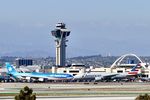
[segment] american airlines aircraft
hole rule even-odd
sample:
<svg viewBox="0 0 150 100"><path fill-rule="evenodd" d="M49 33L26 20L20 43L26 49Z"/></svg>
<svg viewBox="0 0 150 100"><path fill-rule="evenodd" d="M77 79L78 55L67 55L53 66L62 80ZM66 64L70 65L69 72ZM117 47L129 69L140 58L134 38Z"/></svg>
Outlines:
<svg viewBox="0 0 150 100"><path fill-rule="evenodd" d="M94 73L95 72L89 72L81 74L79 74L73 77L75 78L72 80L89 80L89 81L93 80L98 81L108 79L109 79L124 78L130 76L134 76L138 74L138 70L135 69L140 66L137 66L139 65L135 66L132 68L130 72L122 73L103 73L99 72L98 74L98 72Z"/></svg>
<svg viewBox="0 0 150 100"><path fill-rule="evenodd" d="M6 65L7 71L8 69L8 74L12 75L12 76L20 79L33 80L44 81L44 79L51 80L70 80L74 77L70 74L56 73L39 73L35 72L25 73L20 73L16 71L13 67L13 65L12 67L9 63L5 63Z"/></svg>

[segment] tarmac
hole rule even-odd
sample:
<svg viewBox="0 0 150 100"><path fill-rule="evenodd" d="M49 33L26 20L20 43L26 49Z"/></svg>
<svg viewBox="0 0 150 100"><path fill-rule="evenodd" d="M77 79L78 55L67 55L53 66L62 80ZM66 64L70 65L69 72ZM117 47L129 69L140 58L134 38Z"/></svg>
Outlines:
<svg viewBox="0 0 150 100"><path fill-rule="evenodd" d="M44 97L37 97L37 99L35 100L133 100L136 98L134 97L46 97L42 96ZM13 97L0 97L0 100L14 100Z"/></svg>
<svg viewBox="0 0 150 100"><path fill-rule="evenodd" d="M51 97L51 100L59 100L58 96L59 97L68 97L72 98L71 100L79 100L78 97L82 98L84 100L84 98L87 100L90 96L90 100L96 100L95 97L101 98L100 100L106 99L111 100L131 100L141 94L146 94L144 93L150 94L150 83L137 83L133 82L127 83L107 82L109 83L102 82L98 83L59 83L0 83L0 97L5 96L13 96L19 93L20 89L21 89L26 86L27 86L33 89L33 92L36 93L37 97L41 96L45 98L40 98L36 100L47 100L49 99L44 97ZM70 98L66 99L64 100L69 100L69 99ZM55 98L56 97L58 98ZM114 98L116 99L113 99ZM121 98L123 99L120 99ZM129 99L126 99L127 98Z"/></svg>

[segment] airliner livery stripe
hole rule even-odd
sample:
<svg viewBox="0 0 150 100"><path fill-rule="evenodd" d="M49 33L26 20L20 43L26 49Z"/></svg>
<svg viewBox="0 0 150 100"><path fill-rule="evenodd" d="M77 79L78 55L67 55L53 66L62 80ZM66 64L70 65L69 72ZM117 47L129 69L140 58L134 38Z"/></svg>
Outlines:
<svg viewBox="0 0 150 100"><path fill-rule="evenodd" d="M56 77L61 78L69 77L69 75L65 75L61 74L63 75L57 74L52 75L54 74L48 76L52 77Z"/></svg>
<svg viewBox="0 0 150 100"><path fill-rule="evenodd" d="M128 74L137 75L139 73L137 72L128 72Z"/></svg>

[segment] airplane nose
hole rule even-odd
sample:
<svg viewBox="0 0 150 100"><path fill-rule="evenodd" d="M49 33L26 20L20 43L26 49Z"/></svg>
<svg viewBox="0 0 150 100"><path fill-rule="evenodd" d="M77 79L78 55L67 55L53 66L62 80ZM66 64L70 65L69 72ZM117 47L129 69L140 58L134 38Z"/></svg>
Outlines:
<svg viewBox="0 0 150 100"><path fill-rule="evenodd" d="M82 77L81 75L76 75L75 74L74 79L78 79Z"/></svg>
<svg viewBox="0 0 150 100"><path fill-rule="evenodd" d="M69 74L68 77L73 78L73 76Z"/></svg>
<svg viewBox="0 0 150 100"><path fill-rule="evenodd" d="M73 77L71 74L70 77Z"/></svg>

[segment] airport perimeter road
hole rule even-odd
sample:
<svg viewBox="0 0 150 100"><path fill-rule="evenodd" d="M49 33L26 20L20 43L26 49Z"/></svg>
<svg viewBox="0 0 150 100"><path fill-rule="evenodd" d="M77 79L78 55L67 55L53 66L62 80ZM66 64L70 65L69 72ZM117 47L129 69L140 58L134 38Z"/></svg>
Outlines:
<svg viewBox="0 0 150 100"><path fill-rule="evenodd" d="M136 98L134 97L68 97L70 98L64 97L41 97L36 99L37 100L133 100ZM4 98L0 98L0 100L15 100L12 98L13 99L9 98L10 99Z"/></svg>

